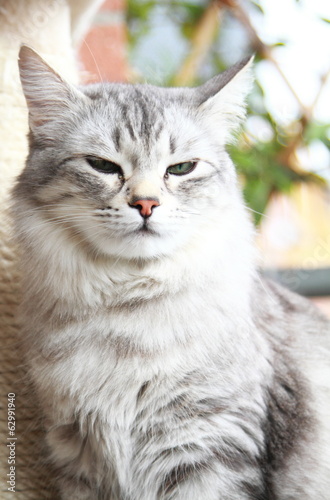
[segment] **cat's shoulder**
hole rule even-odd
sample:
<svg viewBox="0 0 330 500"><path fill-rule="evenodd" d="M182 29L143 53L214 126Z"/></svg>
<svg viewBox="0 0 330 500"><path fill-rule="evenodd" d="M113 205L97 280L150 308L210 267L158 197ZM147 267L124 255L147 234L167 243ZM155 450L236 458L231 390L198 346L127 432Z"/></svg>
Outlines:
<svg viewBox="0 0 330 500"><path fill-rule="evenodd" d="M303 339L311 336L318 337L330 348L330 320L308 299L291 291L274 281L263 276L259 275L254 285L251 299L251 303L253 318L258 327L276 337L291 339Z"/></svg>

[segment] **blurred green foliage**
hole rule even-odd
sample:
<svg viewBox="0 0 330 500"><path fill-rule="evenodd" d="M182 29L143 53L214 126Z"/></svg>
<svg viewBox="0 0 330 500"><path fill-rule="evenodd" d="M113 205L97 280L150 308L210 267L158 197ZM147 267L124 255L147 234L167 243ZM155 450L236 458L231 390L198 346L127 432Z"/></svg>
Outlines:
<svg viewBox="0 0 330 500"><path fill-rule="evenodd" d="M329 150L329 126L316 123L301 112L294 122L284 126L279 125L267 110L263 90L258 80L249 100L248 116L257 116L266 122L269 133L267 139L262 141L252 136L249 131L245 130L237 143L228 147L243 183L246 202L253 211L255 223L259 224L272 194L278 192L288 193L293 185L298 182L310 182L326 185L325 180L319 175L301 169L293 159L296 148L305 146L316 140L321 141ZM211 3L205 0L178 1L164 0L128 0L127 18L128 32L131 53L136 56L136 46L150 34L155 16L160 13L165 22L170 22L176 29L189 52L190 43L206 10ZM223 14L218 33L196 74L192 84L198 84L227 67L226 53L230 50L230 40L241 36L244 42L242 57L252 53L256 54L255 63L256 65L269 54L264 45L256 43L256 39L246 27L237 20L230 9L235 4L235 0L223 0ZM176 74L163 74L160 79L158 71L156 83L160 85L172 85ZM245 0L246 9L256 9L259 15L263 16L263 8L257 0ZM279 40L266 48L270 50L276 46L285 46L285 40ZM178 72L184 61L180 61L177 70ZM156 50L151 44L150 51ZM168 41L164 39L164 47ZM227 34L231 31L231 38ZM224 46L229 43L229 48ZM142 73L142 79L146 76Z"/></svg>

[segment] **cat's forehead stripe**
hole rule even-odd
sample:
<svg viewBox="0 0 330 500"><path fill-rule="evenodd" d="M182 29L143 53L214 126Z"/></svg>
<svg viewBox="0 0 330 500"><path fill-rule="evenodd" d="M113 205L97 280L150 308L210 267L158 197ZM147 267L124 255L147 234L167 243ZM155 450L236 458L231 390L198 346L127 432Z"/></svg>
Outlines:
<svg viewBox="0 0 330 500"><path fill-rule="evenodd" d="M115 127L113 134L113 140L115 147L116 151L119 152L120 150L120 131L119 127Z"/></svg>
<svg viewBox="0 0 330 500"><path fill-rule="evenodd" d="M132 121L127 104L122 103L120 108L121 112L122 124L124 124L127 129L132 140L136 140L136 135L135 137L134 129L132 125Z"/></svg>
<svg viewBox="0 0 330 500"><path fill-rule="evenodd" d="M159 140L161 134L164 129L164 112L163 103L152 95L148 95L145 89L131 88L128 94L119 95L116 102L119 112L119 122L113 132L113 139L117 152L120 148L120 136L126 130L130 138L134 142L138 142L142 143L144 148L148 150Z"/></svg>
<svg viewBox="0 0 330 500"><path fill-rule="evenodd" d="M149 85L141 85L135 86L127 84L115 85L110 84L101 87L90 87L85 89L85 93L94 101L98 100L100 104L106 107L108 103L109 119L115 118L115 122L112 127L111 138L117 152L121 151L123 145L129 138L135 145L135 147L142 147L149 154L151 150L161 139L162 132L167 129L167 124L166 116L173 105L175 113L182 103L182 99L168 89L156 89ZM172 155L176 150L177 146L174 133L170 139L168 148Z"/></svg>
<svg viewBox="0 0 330 500"><path fill-rule="evenodd" d="M164 128L164 126L163 122L159 122L155 128L154 134L156 142L159 139L160 135Z"/></svg>
<svg viewBox="0 0 330 500"><path fill-rule="evenodd" d="M175 153L176 149L177 146L175 137L172 134L170 137L170 153L173 154Z"/></svg>

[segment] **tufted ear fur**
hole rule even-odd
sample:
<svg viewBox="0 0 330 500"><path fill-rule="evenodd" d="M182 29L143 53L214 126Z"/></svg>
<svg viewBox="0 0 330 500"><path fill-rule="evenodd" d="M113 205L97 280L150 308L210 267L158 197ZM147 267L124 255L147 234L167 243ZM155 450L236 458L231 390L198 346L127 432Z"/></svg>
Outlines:
<svg viewBox="0 0 330 500"><path fill-rule="evenodd" d="M24 44L19 51L19 69L22 86L29 110L29 123L32 133L38 133L38 129L46 125L54 120L60 120L68 109L72 109L76 101L87 98L80 91L63 80L34 50Z"/></svg>
<svg viewBox="0 0 330 500"><path fill-rule="evenodd" d="M238 128L245 115L245 99L251 87L253 79L251 70L252 68L253 56L240 62L196 89L197 97L199 102L198 111L208 120L221 142L225 143L230 142L232 135Z"/></svg>

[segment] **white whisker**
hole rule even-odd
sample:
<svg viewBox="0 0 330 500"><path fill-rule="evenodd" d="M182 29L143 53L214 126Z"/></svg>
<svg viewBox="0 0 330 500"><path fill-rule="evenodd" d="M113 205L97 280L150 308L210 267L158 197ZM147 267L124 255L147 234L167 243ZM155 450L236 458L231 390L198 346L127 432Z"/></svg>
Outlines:
<svg viewBox="0 0 330 500"><path fill-rule="evenodd" d="M264 218L269 218L269 216L263 213L257 211L248 206L246 206L246 209L250 211L251 212L255 213L262 216Z"/></svg>

